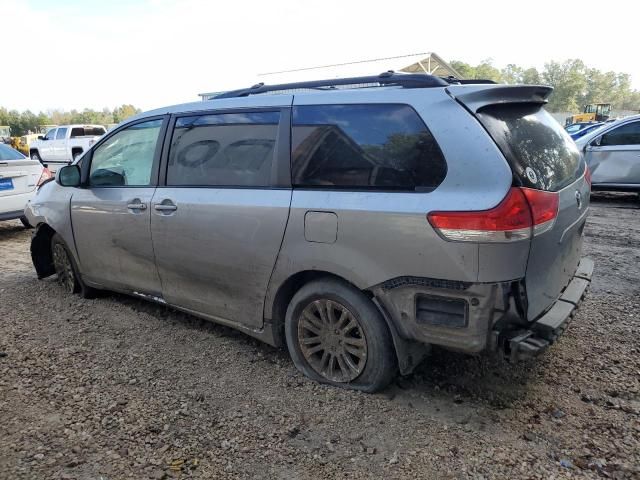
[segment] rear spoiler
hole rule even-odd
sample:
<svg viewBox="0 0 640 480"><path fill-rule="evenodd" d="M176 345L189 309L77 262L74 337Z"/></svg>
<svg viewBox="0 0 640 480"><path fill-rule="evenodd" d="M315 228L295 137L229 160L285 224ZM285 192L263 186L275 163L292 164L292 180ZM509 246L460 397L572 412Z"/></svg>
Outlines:
<svg viewBox="0 0 640 480"><path fill-rule="evenodd" d="M476 113L483 108L490 105L495 105L521 103L547 104L547 99L553 90L553 87L540 85L453 85L446 88L449 94L473 113Z"/></svg>

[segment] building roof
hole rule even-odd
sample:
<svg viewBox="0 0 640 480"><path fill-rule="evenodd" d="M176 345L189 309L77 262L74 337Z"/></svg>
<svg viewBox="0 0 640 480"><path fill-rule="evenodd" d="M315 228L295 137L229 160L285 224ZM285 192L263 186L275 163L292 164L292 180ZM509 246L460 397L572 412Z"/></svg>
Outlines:
<svg viewBox="0 0 640 480"><path fill-rule="evenodd" d="M439 56L432 52L414 54L389 57L309 67L258 74L257 79L254 83L263 82L267 84L276 84L298 82L319 79L345 78L379 74L391 70L397 72L430 74L443 77L453 76L462 80L461 74ZM218 91L198 94L203 100L208 100L223 92Z"/></svg>

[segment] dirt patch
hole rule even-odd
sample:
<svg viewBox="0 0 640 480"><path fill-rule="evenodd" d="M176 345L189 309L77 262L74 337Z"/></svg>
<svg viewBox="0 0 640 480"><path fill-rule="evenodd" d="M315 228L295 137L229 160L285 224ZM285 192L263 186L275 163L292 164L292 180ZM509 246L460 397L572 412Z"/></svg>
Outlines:
<svg viewBox="0 0 640 480"><path fill-rule="evenodd" d="M64 295L53 281L37 281L28 257L30 233L13 221L0 224L0 372L0 478L120 479L125 478L478 478L637 478L640 474L640 348L636 339L640 328L640 208L634 196L596 196L586 230L585 253L597 260L592 290L565 336L536 362L513 366L501 361L437 351L410 377L403 378L382 394L369 395L317 385L300 376L286 354L233 331L160 306L112 293L90 301Z"/></svg>

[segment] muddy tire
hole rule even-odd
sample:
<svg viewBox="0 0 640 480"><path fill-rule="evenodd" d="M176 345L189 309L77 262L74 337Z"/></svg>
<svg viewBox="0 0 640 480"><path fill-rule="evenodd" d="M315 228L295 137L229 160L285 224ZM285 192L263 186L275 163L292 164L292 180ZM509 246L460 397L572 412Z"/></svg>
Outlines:
<svg viewBox="0 0 640 480"><path fill-rule="evenodd" d="M68 294L78 293L82 298L94 298L96 294L96 290L86 285L82 280L78 272L77 266L64 241L60 235L56 233L52 236L51 247L52 257L58 283Z"/></svg>
<svg viewBox="0 0 640 480"><path fill-rule="evenodd" d="M378 309L366 295L344 281L328 278L313 281L303 286L294 296L287 310L285 321L285 330L287 345L294 364L304 375L319 382L367 392L374 392L385 388L397 374L397 360L390 332Z"/></svg>

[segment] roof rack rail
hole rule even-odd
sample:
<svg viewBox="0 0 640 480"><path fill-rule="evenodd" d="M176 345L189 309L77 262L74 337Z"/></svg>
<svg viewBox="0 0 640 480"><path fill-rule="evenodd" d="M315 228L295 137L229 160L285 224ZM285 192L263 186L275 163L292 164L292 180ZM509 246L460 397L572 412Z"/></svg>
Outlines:
<svg viewBox="0 0 640 480"><path fill-rule="evenodd" d="M220 94L214 97L216 99L244 97L251 95L287 90L300 89L333 89L339 86L365 84L377 84L377 86L399 86L405 88L426 88L447 86L449 82L437 76L422 74L400 74L392 71L388 71L376 76L368 76L308 81L274 85L267 85L260 83L248 88L231 91Z"/></svg>
<svg viewBox="0 0 640 480"><path fill-rule="evenodd" d="M473 84L496 84L496 82L492 80L486 79L459 79L453 76L446 77L442 77L447 83L452 84L466 85Z"/></svg>

